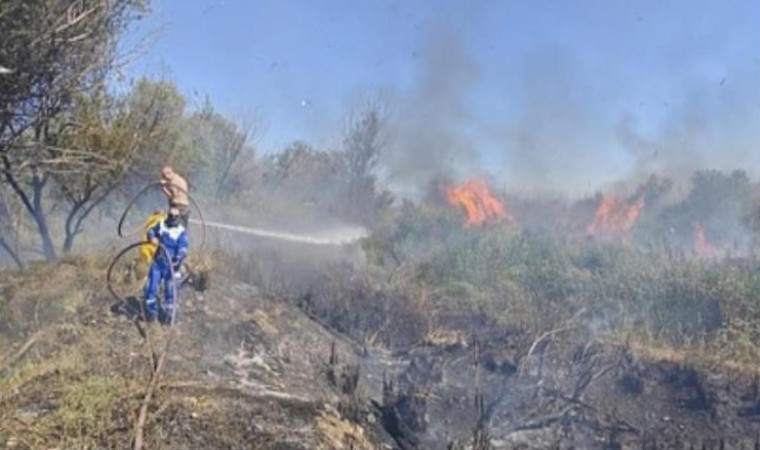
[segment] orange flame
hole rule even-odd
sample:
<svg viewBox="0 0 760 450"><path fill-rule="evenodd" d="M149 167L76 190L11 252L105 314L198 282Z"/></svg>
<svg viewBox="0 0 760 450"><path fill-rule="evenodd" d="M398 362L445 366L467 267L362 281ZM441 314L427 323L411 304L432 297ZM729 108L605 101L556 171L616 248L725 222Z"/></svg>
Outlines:
<svg viewBox="0 0 760 450"><path fill-rule="evenodd" d="M467 217L465 224L467 227L484 225L488 220L497 220L511 223L515 222L515 218L507 209L504 204L494 197L489 190L485 182L481 180L471 180L459 187L447 189L447 197L450 204L455 205L461 205L465 210Z"/></svg>
<svg viewBox="0 0 760 450"><path fill-rule="evenodd" d="M719 257L719 249L715 246L707 239L704 227L698 222L694 222L694 246L697 257L701 259L715 259Z"/></svg>
<svg viewBox="0 0 760 450"><path fill-rule="evenodd" d="M632 204L628 205L622 200L617 197L610 195L603 195L592 222L587 227L587 233L596 236L619 237L626 236L634 226L644 207L644 198L640 197Z"/></svg>

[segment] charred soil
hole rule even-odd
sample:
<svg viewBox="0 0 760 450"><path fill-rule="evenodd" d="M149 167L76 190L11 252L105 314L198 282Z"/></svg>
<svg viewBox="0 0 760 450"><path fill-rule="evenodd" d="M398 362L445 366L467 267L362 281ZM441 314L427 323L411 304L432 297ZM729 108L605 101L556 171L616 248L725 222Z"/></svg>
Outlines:
<svg viewBox="0 0 760 450"><path fill-rule="evenodd" d="M185 288L176 328L143 324L145 338L130 317L114 313L108 294L93 282L98 264L79 260L2 274L2 328L0 332L0 447L10 449L85 448L132 448L137 414L152 373L155 357L171 334L175 333L144 426L145 448L367 449L668 448L756 448L760 417L760 387L754 367L711 365L682 353L602 339L574 326L530 336L485 321L453 317L422 338L399 336L398 345L375 345L332 330L327 319L284 300L263 296L256 288L216 274L211 289L201 293Z"/></svg>

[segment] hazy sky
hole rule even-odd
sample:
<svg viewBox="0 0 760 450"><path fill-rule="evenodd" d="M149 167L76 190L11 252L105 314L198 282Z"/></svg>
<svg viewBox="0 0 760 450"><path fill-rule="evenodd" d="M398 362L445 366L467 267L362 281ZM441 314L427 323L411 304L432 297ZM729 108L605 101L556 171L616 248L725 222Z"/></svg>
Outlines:
<svg viewBox="0 0 760 450"><path fill-rule="evenodd" d="M697 165L739 166L754 172L760 141L760 3L756 0L381 0L153 0L153 11L135 33L157 32L155 41L130 73L170 77L197 102L207 93L222 111L245 121L263 119L266 131L259 145L263 151L277 150L298 138L322 146L336 145L346 111L360 100L380 92L390 106L393 143L386 157L398 185L428 178L444 167L454 175L484 168L506 186L589 191L608 181L650 171L685 170Z"/></svg>

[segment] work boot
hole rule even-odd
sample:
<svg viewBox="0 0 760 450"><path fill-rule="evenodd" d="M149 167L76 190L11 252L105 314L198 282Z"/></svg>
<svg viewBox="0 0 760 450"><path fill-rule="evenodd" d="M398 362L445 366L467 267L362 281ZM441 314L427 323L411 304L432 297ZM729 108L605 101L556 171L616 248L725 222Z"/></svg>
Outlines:
<svg viewBox="0 0 760 450"><path fill-rule="evenodd" d="M174 312L173 307L169 306L167 306L165 310L162 310L162 312L161 323L165 325L173 325L173 322L176 322L176 316L173 317Z"/></svg>
<svg viewBox="0 0 760 450"><path fill-rule="evenodd" d="M157 319L159 314L157 302L158 301L154 298L150 299L145 299L145 317L147 322L153 322Z"/></svg>

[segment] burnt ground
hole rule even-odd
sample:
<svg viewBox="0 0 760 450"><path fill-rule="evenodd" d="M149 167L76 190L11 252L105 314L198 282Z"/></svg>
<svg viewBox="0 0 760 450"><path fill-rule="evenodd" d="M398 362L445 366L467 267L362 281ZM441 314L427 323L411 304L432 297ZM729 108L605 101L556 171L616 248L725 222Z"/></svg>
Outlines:
<svg viewBox="0 0 760 450"><path fill-rule="evenodd" d="M408 422L416 424L415 433L424 448L445 448L442 438L460 441L463 449L480 437L494 449L531 448L592 448L596 449L681 448L760 448L756 438L760 431L757 378L736 370L699 367L679 355L583 341L577 336L567 336L544 348L539 345L533 355L522 360L505 348L509 337L501 336L505 340L482 341L445 348L416 348L404 356L411 362L401 374L399 384L424 396L411 407L402 408Z"/></svg>
<svg viewBox="0 0 760 450"><path fill-rule="evenodd" d="M174 329L144 324L148 339L144 339L133 322L125 315L111 313L112 303L105 292L95 292L68 311L58 311L64 319L42 326L34 345L18 360L14 356L29 336L35 335L33 320L2 330L0 370L0 449L101 448L131 448L136 417L151 374L152 354L158 354L170 337L173 341L145 425L145 449L343 449L393 448L393 439L385 433L370 411L358 402L355 349L289 305L261 297L255 288L219 278L214 288L201 294L185 289L180 319ZM56 273L47 273L59 287L44 296L68 298L68 289L82 289L81 280L65 263ZM27 285L24 279L5 280L6 295L19 295ZM32 298L16 303L5 298L4 307L16 306L15 311L41 293L36 291Z"/></svg>
<svg viewBox="0 0 760 450"><path fill-rule="evenodd" d="M54 314L44 307L15 308L18 314L1 318L0 342L0 449L98 448L131 448L136 417L151 371L152 357L171 336L173 342L145 425L146 449L367 449L690 448L757 448L756 438L760 428L760 391L757 377L746 367L707 367L677 353L605 342L576 329L559 330L531 340L507 331L484 328L477 333L442 328L418 344L394 351L362 345L326 327L291 304L262 296L255 288L217 275L211 289L202 294L186 289L178 325L171 331L157 325L149 326L146 341L127 317L110 312L111 302L104 291L89 288L78 266L62 266L49 273L57 288L43 294L36 292L35 298L65 299L73 305ZM26 281L20 276L3 279L3 310L19 304ZM27 351L19 354L22 345L32 335L38 336ZM88 294L71 301L73 291Z"/></svg>

